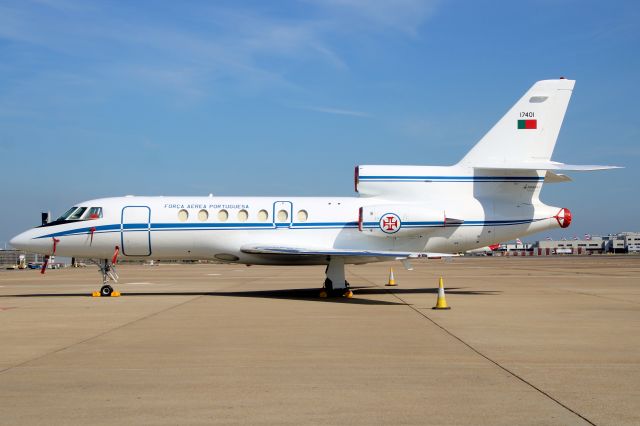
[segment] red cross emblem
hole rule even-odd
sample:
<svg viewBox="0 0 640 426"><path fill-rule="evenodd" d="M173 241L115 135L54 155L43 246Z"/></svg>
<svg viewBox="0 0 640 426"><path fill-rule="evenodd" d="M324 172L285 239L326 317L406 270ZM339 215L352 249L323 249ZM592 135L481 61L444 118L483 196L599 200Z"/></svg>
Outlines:
<svg viewBox="0 0 640 426"><path fill-rule="evenodd" d="M396 214L392 213L387 214L383 215L379 223L380 228L383 232L391 234L396 232L400 229L401 223L400 218Z"/></svg>

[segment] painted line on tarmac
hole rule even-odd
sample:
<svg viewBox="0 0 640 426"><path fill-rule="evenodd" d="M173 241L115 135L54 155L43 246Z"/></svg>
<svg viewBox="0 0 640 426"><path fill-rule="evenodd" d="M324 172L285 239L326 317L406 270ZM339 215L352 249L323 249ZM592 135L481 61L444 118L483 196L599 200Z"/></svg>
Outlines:
<svg viewBox="0 0 640 426"><path fill-rule="evenodd" d="M69 349L76 346L83 344L124 328L135 323L140 322L145 320L172 310L199 299L205 296L200 295L200 296L193 297L183 302L168 307L132 320L78 341L59 348L55 349L8 367L0 369L0 375L42 359L46 357Z"/></svg>
<svg viewBox="0 0 640 426"><path fill-rule="evenodd" d="M623 303L628 303L636 305L640 305L640 302L624 299L620 299L609 296L602 295L593 293L589 293L588 291L577 291L561 288L557 289L569 293L576 294L586 296L601 298L609 301L613 301Z"/></svg>
<svg viewBox="0 0 640 426"><path fill-rule="evenodd" d="M407 301L390 289L385 288L366 278L352 272L351 273L379 288L383 289L389 294L400 301L412 310L429 321L447 334L461 343L475 353L496 366L518 380L527 385L536 391L562 407L580 418L592 426L596 426L595 423L573 409L569 407L551 395L501 364L483 353L467 342L453 333Z"/></svg>
<svg viewBox="0 0 640 426"><path fill-rule="evenodd" d="M393 292L394 290L384 289L390 294L407 305L411 309L428 320L441 329L446 333L463 344L471 350L515 378L519 380L541 394L580 418L591 425L596 426L595 423L573 409L569 407L551 395L501 364L483 353L467 342L459 337L418 309Z"/></svg>

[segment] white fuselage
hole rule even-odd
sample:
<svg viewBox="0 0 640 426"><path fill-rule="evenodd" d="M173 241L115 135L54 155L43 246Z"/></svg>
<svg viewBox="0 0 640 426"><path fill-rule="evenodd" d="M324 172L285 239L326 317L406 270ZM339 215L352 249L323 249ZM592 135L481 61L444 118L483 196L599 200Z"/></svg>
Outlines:
<svg viewBox="0 0 640 426"><path fill-rule="evenodd" d="M366 175L366 167L374 168L382 166L362 166L358 180L360 197L182 197L170 196L148 197L132 196L98 199L79 203L78 207L101 207L101 217L48 225L29 230L11 240L14 246L43 254L53 254L53 242L56 238L56 255L102 259L111 258L117 246L121 257L143 259L214 259L249 264L326 264L328 259L320 257L265 256L243 251L243 247L264 245L321 249L338 249L422 253L428 252L457 253L556 227L559 223L554 216L558 211L539 202L537 197L543 178L535 172L523 177L515 174L495 173L489 176L479 176L469 169L457 167L423 167L419 170L401 170L402 176ZM393 214L401 222L395 232L383 232L382 220L386 213ZM345 258L345 263L364 263L384 259L352 256ZM369 216L359 217L360 208Z"/></svg>

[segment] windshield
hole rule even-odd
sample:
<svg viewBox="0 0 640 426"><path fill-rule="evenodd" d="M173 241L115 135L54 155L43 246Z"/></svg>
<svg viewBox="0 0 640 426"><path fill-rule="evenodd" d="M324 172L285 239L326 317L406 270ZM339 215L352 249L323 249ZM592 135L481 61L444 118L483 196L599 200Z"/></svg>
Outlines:
<svg viewBox="0 0 640 426"><path fill-rule="evenodd" d="M102 207L78 207L76 206L71 208L58 218L55 222L74 221L85 219L85 220L92 219L98 219L103 217L103 211Z"/></svg>
<svg viewBox="0 0 640 426"><path fill-rule="evenodd" d="M67 219L68 220L77 220L81 219L84 213L87 209L87 207L80 207L72 213Z"/></svg>
<svg viewBox="0 0 640 426"><path fill-rule="evenodd" d="M57 219L56 218L56 222L59 221L67 220L67 218L78 208L76 207L72 207Z"/></svg>

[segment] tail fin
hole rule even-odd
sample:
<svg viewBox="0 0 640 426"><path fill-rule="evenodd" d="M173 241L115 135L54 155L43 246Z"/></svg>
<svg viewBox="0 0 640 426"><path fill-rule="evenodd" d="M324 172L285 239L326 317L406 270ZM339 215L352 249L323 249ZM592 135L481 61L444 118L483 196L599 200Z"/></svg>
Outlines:
<svg viewBox="0 0 640 426"><path fill-rule="evenodd" d="M475 145L459 163L459 165L475 167L486 164L501 165L507 168L511 165L530 163L549 163L575 83L575 80L558 79L537 81L525 94L479 142Z"/></svg>

